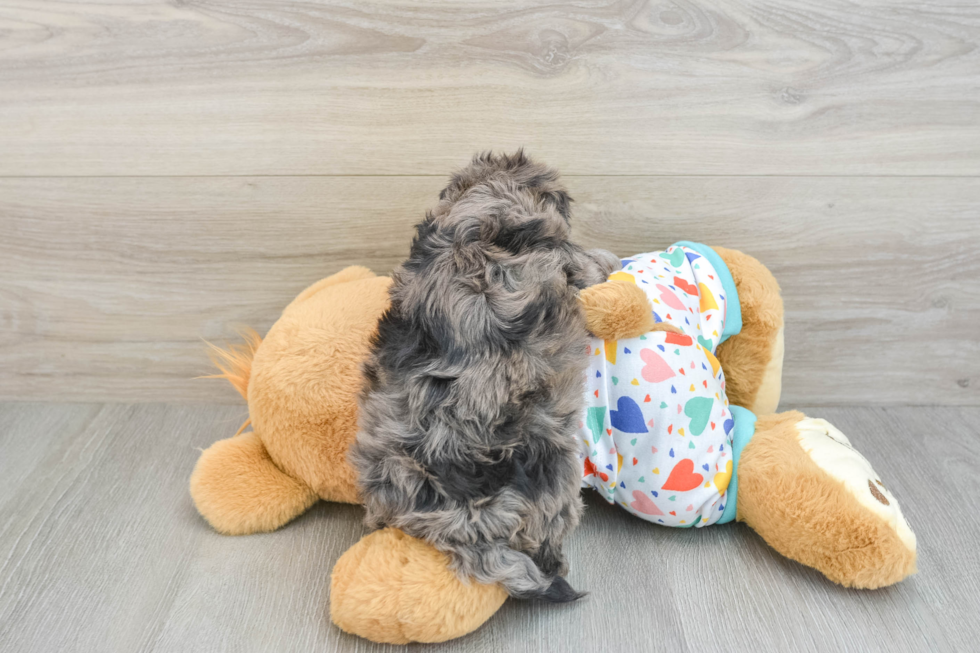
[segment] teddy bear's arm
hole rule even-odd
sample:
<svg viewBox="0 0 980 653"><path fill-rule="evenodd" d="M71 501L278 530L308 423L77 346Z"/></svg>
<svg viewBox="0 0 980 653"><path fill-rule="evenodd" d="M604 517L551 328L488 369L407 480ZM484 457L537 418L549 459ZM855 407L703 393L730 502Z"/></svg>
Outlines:
<svg viewBox="0 0 980 653"><path fill-rule="evenodd" d="M655 321L652 314L652 308L646 294L634 283L623 281L607 281L607 282L589 287L581 292L580 301L585 313L588 331L597 337L607 340L616 340L637 337L654 329Z"/></svg>

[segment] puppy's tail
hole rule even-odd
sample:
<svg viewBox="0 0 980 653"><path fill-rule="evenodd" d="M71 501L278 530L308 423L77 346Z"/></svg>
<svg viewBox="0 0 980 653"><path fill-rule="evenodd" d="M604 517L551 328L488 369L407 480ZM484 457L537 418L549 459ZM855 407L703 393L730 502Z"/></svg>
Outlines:
<svg viewBox="0 0 980 653"><path fill-rule="evenodd" d="M577 592L562 576L546 576L528 555L505 546L496 546L480 553L476 562L479 571L474 574L481 581L499 582L513 598L525 600L537 600L555 603L571 602L583 597L585 593Z"/></svg>

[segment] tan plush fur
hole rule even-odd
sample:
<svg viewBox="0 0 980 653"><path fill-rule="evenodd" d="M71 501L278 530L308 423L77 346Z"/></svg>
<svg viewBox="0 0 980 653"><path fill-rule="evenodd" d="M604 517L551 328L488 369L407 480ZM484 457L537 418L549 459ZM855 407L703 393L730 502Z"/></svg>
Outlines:
<svg viewBox="0 0 980 653"><path fill-rule="evenodd" d="M501 586L464 583L449 569L446 556L420 540L408 536L396 529L387 528L368 535L346 552L336 563L331 578L331 618L342 630L380 642L399 644L411 642L441 642L472 632L493 615L508 597Z"/></svg>
<svg viewBox="0 0 980 653"><path fill-rule="evenodd" d="M580 301L586 314L587 327L590 333L605 340L615 340L636 337L650 331L655 324L650 303L645 293L634 283L623 281L609 281L583 290L580 295Z"/></svg>
<svg viewBox="0 0 980 653"><path fill-rule="evenodd" d="M247 396L254 432L217 442L202 454L191 478L191 492L198 510L220 533L241 534L274 530L303 512L318 499L357 503L354 475L345 455L356 431L360 368L380 316L388 306L388 279L354 266L308 287L290 304L263 340L254 339L222 360L221 375ZM760 418L757 434L745 451L739 469L739 517L755 528L780 552L817 568L836 581L849 586L870 587L899 581L910 567L881 521L836 491L839 484L813 465L789 435L800 414ZM501 587L460 582L448 568L445 556L429 545L387 528L364 538L340 558L332 574L331 617L344 630L378 642L442 641L471 632L485 622L506 599ZM781 351L782 302L775 279L758 261L739 252L716 248L733 272L742 304L744 330L718 348L731 401L764 414L778 404ZM582 300L592 332L606 339L628 338L653 328L646 298L633 284L611 281L584 292ZM786 512L786 496L802 502L809 512Z"/></svg>
<svg viewBox="0 0 980 653"><path fill-rule="evenodd" d="M219 533L238 534L274 530L307 509L317 499L357 503L355 475L347 461L346 450L356 434L356 398L360 382L359 364L367 355L368 342L388 302L389 277L378 277L364 267L348 268L309 287L288 306L264 339L250 338L247 345L217 357L222 375L247 397L253 433L214 444L202 454L191 478L191 494L200 513Z"/></svg>
<svg viewBox="0 0 980 653"><path fill-rule="evenodd" d="M191 494L199 511L217 531L229 535L238 535L275 530L308 509L318 498L315 492L299 480L284 473L273 463L261 441L255 433L246 434L216 442L202 454L190 479Z"/></svg>
<svg viewBox="0 0 980 653"><path fill-rule="evenodd" d="M896 583L916 571L916 553L906 547L895 532L886 522L856 501L843 484L830 476L809 457L797 441L797 423L804 419L803 413L791 411L759 418L755 436L743 450L738 469L737 519L746 523L759 533L768 544L785 556L819 570L832 580L848 587L863 588L878 588Z"/></svg>
<svg viewBox="0 0 980 653"><path fill-rule="evenodd" d="M778 284L769 270L756 259L739 251L712 246L729 268L737 288L741 306L743 327L741 332L718 346L717 356L725 372L727 397L732 404L745 407L760 415L774 412L778 404L782 365L782 351L780 333L783 326L783 305Z"/></svg>

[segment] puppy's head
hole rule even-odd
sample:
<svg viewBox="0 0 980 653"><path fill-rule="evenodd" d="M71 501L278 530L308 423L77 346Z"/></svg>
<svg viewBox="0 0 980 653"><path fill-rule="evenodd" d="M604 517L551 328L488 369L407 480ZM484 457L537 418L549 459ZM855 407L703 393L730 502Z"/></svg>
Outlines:
<svg viewBox="0 0 980 653"><path fill-rule="evenodd" d="M571 198L559 180L559 172L529 158L521 149L513 155L486 153L476 155L469 165L454 174L448 186L441 191L439 203L426 219L433 227L457 230L457 242L477 240L502 247L512 252L530 247L556 244L569 238Z"/></svg>

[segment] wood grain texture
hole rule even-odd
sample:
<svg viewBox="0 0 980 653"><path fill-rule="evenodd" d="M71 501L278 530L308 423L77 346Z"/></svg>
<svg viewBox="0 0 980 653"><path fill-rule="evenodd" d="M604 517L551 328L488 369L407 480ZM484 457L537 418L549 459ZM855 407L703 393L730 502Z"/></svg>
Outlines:
<svg viewBox="0 0 980 653"><path fill-rule="evenodd" d="M444 180L430 177L284 178L236 178L0 179L0 398L87 401L241 401L227 383L192 379L211 372L202 340L235 339L235 326L248 325L264 332L301 288L349 264L365 264L385 274L406 255L413 225L433 203ZM768 264L782 284L787 310L784 404L980 404L980 342L976 337L980 311L980 186L975 179L673 177L566 177L575 200L575 231L579 240L627 255L688 239L742 249Z"/></svg>
<svg viewBox="0 0 980 653"><path fill-rule="evenodd" d="M257 0L116 3L4 0L0 5L0 175L443 174L475 150L526 145L569 174L980 175L980 6L954 1L923 3L863 2L661 2L593 0L552 3L345 2Z"/></svg>
<svg viewBox="0 0 980 653"><path fill-rule="evenodd" d="M36 651L394 651L402 648L377 646L341 633L328 622L329 573L336 558L363 534L360 507L323 503L277 533L236 538L216 535L195 512L187 492L187 479L200 448L233 432L242 414L238 408L217 406L5 404L0 406L0 651ZM660 528L637 519L586 492L588 512L568 543L571 584L592 593L579 603L562 606L509 602L477 633L446 644L408 649L444 652L469 651L559 652L656 650L797 651L961 651L974 649L980 578L975 546L980 536L980 521L975 510L957 510L950 498L977 496L980 447L975 432L980 408L819 408L806 412L832 420L866 454L897 497L919 540L919 574L894 587L876 591L845 590L817 573L778 556L743 524L689 530Z"/></svg>

